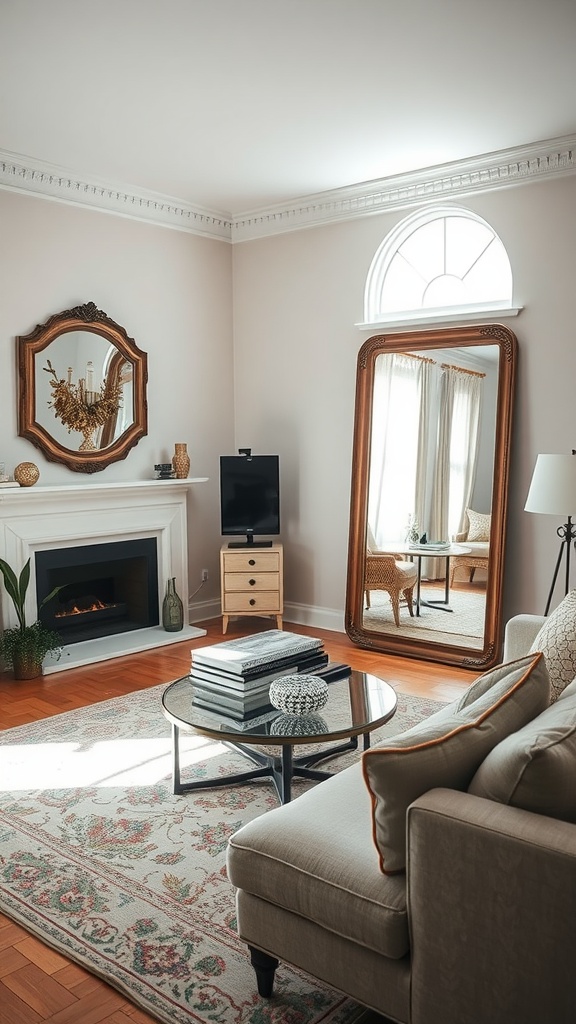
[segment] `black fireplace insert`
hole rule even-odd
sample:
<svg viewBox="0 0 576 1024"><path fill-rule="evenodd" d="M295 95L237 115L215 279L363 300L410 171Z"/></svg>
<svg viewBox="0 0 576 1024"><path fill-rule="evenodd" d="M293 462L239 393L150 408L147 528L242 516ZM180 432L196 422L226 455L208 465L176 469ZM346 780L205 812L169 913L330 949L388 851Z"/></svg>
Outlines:
<svg viewBox="0 0 576 1024"><path fill-rule="evenodd" d="M56 587L63 588L40 610L39 617L45 625L57 631L65 645L159 625L157 546L155 537L44 550L35 553L36 587L38 605Z"/></svg>

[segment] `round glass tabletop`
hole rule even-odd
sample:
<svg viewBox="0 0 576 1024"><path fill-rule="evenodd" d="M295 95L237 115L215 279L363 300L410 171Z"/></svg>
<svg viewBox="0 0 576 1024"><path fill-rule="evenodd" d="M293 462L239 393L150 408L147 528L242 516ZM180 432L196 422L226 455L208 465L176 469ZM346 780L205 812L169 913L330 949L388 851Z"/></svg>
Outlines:
<svg viewBox="0 0 576 1024"><path fill-rule="evenodd" d="M234 721L227 717L225 706L218 703L218 693L214 694L214 709L207 710L194 704L194 684L190 675L171 683L163 693L162 704L167 718L179 728L191 729L215 738L250 744L301 744L368 734L391 719L396 711L397 698L394 687L373 675L358 671L351 671L349 677L328 683L328 701L318 712L302 715L288 715L280 711L263 709L248 720Z"/></svg>

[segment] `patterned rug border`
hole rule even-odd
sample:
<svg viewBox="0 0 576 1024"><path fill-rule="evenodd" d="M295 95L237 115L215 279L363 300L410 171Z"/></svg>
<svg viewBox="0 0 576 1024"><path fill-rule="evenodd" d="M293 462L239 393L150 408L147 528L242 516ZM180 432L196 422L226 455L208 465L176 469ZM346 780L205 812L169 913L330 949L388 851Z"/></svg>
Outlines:
<svg viewBox="0 0 576 1024"><path fill-rule="evenodd" d="M366 1011L348 999L284 963L278 974L275 997L269 1002L259 1000L246 950L234 931L233 891L226 877L224 861L228 837L244 822L277 804L270 782L172 795L170 772L170 728L159 707L163 684L0 732L0 755L7 754L1 775L8 781L0 792L0 906L4 913L45 942L111 985L144 1010L167 1024L211 1021L215 1024L271 1024L289 1019L298 1024L358 1024ZM199 776L226 774L246 765L240 755L226 751L216 754L218 743L190 735L183 751L183 765ZM398 714L373 739L394 735L439 708L438 702L398 693ZM66 766L47 756L54 750L76 762L86 759L94 776L89 783L50 787ZM111 769L97 757L121 739L126 752L139 745L141 735L154 749L153 755L133 752L131 764ZM38 776L33 750L41 743L48 789L17 789L25 775ZM121 785L114 780L136 770L136 764L155 780ZM340 770L357 758L349 754L333 764ZM128 911L140 909L134 922ZM159 837L173 844L159 847Z"/></svg>

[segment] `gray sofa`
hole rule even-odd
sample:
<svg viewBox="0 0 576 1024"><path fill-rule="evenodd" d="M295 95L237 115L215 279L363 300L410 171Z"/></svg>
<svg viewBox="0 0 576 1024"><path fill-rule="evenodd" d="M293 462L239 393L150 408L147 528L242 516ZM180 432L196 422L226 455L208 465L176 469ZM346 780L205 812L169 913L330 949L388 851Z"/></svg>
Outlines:
<svg viewBox="0 0 576 1024"><path fill-rule="evenodd" d="M573 1024L576 1014L576 824L452 789L432 788L410 805L407 814L406 874L383 875L374 846L372 814L360 765L354 765L284 806L275 809L243 827L231 838L228 854L228 876L237 889L238 932L249 946L260 994L271 997L277 961L289 962L391 1020L411 1024ZM504 661L526 653L544 619L536 616L517 616L506 628ZM576 787L576 762L572 776Z"/></svg>

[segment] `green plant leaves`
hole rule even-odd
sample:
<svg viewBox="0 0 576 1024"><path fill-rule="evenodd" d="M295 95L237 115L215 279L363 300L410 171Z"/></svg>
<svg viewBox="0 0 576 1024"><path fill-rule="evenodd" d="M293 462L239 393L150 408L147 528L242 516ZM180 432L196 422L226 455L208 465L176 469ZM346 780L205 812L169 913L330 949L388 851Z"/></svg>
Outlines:
<svg viewBox="0 0 576 1024"><path fill-rule="evenodd" d="M3 576L5 588L13 603L21 629L26 628L24 607L25 599L30 577L30 560L29 558L18 579L8 563L0 558L0 570Z"/></svg>

